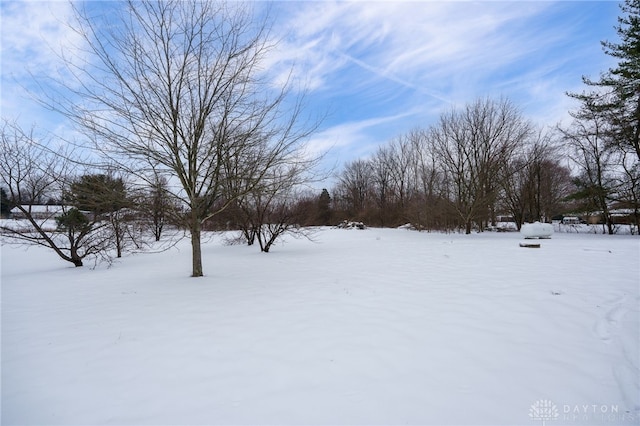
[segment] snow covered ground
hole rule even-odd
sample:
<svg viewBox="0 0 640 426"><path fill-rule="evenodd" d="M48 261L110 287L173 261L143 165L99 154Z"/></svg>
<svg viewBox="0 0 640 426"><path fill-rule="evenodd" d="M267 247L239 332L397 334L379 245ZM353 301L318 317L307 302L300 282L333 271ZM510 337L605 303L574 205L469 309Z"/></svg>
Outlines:
<svg viewBox="0 0 640 426"><path fill-rule="evenodd" d="M315 241L291 240L265 255L253 247L224 245L220 236L203 247L205 278L189 279L190 255L187 240L165 253L131 255L110 267L72 268L44 249L2 246L2 424L126 425L161 424L312 424L533 425L640 424L640 238L626 235L556 234L537 249L518 247L522 237L518 233L443 234L387 229L343 230L325 228L316 234Z"/></svg>

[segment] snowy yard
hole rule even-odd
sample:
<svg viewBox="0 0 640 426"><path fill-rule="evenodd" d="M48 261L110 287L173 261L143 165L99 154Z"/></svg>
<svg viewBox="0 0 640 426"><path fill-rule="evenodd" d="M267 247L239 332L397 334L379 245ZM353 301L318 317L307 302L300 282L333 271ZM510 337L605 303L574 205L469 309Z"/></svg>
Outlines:
<svg viewBox="0 0 640 426"><path fill-rule="evenodd" d="M255 247L225 246L219 236L203 247L205 278L189 279L190 257L188 240L169 252L129 256L108 268L74 268L42 248L2 246L2 424L127 425L158 424L302 424L527 425L640 424L640 238L631 236L556 234L536 249L518 247L522 237L518 233L436 234L394 229L341 230L326 228L317 233L315 241L291 240L265 255Z"/></svg>

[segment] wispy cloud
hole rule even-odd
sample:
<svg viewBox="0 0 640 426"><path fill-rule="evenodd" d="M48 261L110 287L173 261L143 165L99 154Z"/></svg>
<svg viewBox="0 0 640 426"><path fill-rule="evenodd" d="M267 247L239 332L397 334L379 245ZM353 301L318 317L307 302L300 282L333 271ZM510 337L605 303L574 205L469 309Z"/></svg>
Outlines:
<svg viewBox="0 0 640 426"><path fill-rule="evenodd" d="M1 78L2 94L0 107L4 118L20 119L30 125L37 122L41 126L49 114L32 99L42 95L41 91L46 89L46 82L41 86L47 77L58 76L64 69L63 56L69 60L77 56L79 49L83 46L81 37L68 25L73 13L71 2L0 1L0 13L2 18L1 35L1 47L2 73Z"/></svg>
<svg viewBox="0 0 640 426"><path fill-rule="evenodd" d="M384 112L389 116L395 116L411 109L434 115L452 105L459 106L481 96L507 96L528 111L533 119L553 124L561 109L569 104L564 92L576 86L567 82L572 78L579 83L581 73L575 67L586 64L597 68L598 38L586 40L585 28L594 29L589 20L594 18L594 9L603 7L602 3L589 5L558 2L426 2L307 2L283 3L280 25L285 43L280 47L286 52L277 59L294 65L297 78L313 82L308 88L317 95L322 94L327 104L348 102L356 105L350 113L360 117L349 125L332 127L326 134L337 138L344 133L343 144L363 144L380 134L370 126L353 126L355 122L368 123L366 113ZM385 123L402 131L407 121L396 119ZM617 10L614 5L609 5L610 27L614 26ZM436 117L425 117L424 123ZM424 124L418 121L411 127Z"/></svg>
<svg viewBox="0 0 640 426"><path fill-rule="evenodd" d="M373 147L413 127L426 125L436 120L440 111L469 102L480 96L506 96L525 109L525 114L544 124L553 124L563 118L571 102L564 92L580 90L582 74L595 76L609 65L598 41L615 36L614 27L619 10L613 2L493 1L468 2L438 1L296 1L275 3L270 7L275 20L272 36L280 41L263 65L274 84L291 81L306 89L308 105L320 115L330 114L320 132L312 138L313 150L332 148L341 161L368 154ZM28 115L35 111L32 103L26 102L23 87L31 87L31 75L50 75L60 70L60 54L67 54L82 42L66 24L73 12L68 2L0 2L2 18L2 93L1 106L3 115ZM89 2L98 12L115 3ZM33 113L32 122L41 120Z"/></svg>
<svg viewBox="0 0 640 426"><path fill-rule="evenodd" d="M408 121L414 121L421 110L413 109L399 114L371 117L363 120L342 122L328 127L314 135L309 142L310 152L316 154L329 153L324 164L329 168L348 160L370 156L381 145L394 136L393 129L398 122Z"/></svg>
<svg viewBox="0 0 640 426"><path fill-rule="evenodd" d="M517 38L512 31L500 31L506 26L543 12L549 3L544 2L522 3L392 2L338 2L304 3L296 3L296 11L288 15L288 20L281 25L290 34L282 50L294 53L296 60L301 66L298 71L314 81L331 86L331 75L345 68L345 57L371 73L370 78L387 78L411 87L430 87L424 83L435 77L440 78L464 73L469 70L488 70L517 59L516 51L526 55L528 46L523 42L518 50L511 49ZM432 80L431 85L437 89L440 84Z"/></svg>

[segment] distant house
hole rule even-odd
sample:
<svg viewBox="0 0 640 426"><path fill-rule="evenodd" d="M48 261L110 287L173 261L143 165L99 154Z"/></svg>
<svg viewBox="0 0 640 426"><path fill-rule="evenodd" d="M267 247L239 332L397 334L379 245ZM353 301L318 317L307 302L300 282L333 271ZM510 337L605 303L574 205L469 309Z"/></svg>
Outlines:
<svg viewBox="0 0 640 426"><path fill-rule="evenodd" d="M579 224L583 222L579 217L575 216L564 216L562 220L562 224L568 225L572 225Z"/></svg>
<svg viewBox="0 0 640 426"><path fill-rule="evenodd" d="M34 219L53 219L58 216L59 216L70 207L59 205L21 205L22 209L29 211ZM19 207L14 207L10 212L13 219L23 219L27 217Z"/></svg>
<svg viewBox="0 0 640 426"><path fill-rule="evenodd" d="M636 223L635 210L633 209L617 208L619 209L614 209L610 211L610 213L612 218L612 222L616 224L632 224Z"/></svg>

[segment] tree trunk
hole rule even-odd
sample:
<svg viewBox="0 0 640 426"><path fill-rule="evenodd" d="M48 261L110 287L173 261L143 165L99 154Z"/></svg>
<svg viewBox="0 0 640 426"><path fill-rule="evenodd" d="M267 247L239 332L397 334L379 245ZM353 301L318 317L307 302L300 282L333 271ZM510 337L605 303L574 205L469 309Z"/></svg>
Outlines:
<svg viewBox="0 0 640 426"><path fill-rule="evenodd" d="M160 218L158 215L154 215L153 221L154 227L154 234L155 240L156 242L160 241L162 230L163 230L163 226Z"/></svg>
<svg viewBox="0 0 640 426"><path fill-rule="evenodd" d="M631 142L639 161L640 159L640 97L638 97L635 113L634 134Z"/></svg>
<svg viewBox="0 0 640 426"><path fill-rule="evenodd" d="M192 277L199 277L203 276L202 260L201 243L201 228L199 220L193 218L192 225L190 231L191 235L192 253Z"/></svg>
<svg viewBox="0 0 640 426"><path fill-rule="evenodd" d="M258 227L258 229L256 232L256 236L262 253L263 252L265 251L265 245L263 240L262 229L261 227ZM268 248L267 251L268 253Z"/></svg>
<svg viewBox="0 0 640 426"><path fill-rule="evenodd" d="M248 246L252 246L254 244L256 236L256 231L254 227L252 226L246 226L248 227L243 227L243 228L242 232L246 240Z"/></svg>
<svg viewBox="0 0 640 426"><path fill-rule="evenodd" d="M123 243L122 241L123 237L120 229L119 224L116 223L114 226L115 240L117 256L117 258L121 258L122 256L122 247Z"/></svg>
<svg viewBox="0 0 640 426"><path fill-rule="evenodd" d="M69 260L73 263L75 267L81 267L83 266L83 262L81 257L79 256L77 252L77 248L72 244L70 250L70 256Z"/></svg>
<svg viewBox="0 0 640 426"><path fill-rule="evenodd" d="M277 230L275 231L274 231L269 239L262 249L263 252L268 253L272 245L276 240L279 235L283 233L278 230Z"/></svg>

